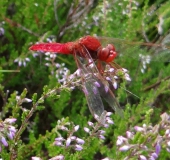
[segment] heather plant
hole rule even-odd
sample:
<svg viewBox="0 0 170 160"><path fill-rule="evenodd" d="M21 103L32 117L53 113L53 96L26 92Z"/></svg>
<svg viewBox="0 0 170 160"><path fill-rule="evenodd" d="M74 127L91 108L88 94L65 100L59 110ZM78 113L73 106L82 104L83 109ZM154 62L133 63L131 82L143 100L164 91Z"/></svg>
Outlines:
<svg viewBox="0 0 170 160"><path fill-rule="evenodd" d="M129 159L138 159L142 160L151 159L169 159L170 145L170 132L169 97L170 93L169 86L170 61L169 34L169 12L170 1L157 1L153 2L146 0L142 1L130 1L124 0L120 1L104 0L79 1L71 0L50 0L38 2L33 0L29 1L0 1L1 14L0 19L0 104L1 108L0 115L0 159L20 160L27 159L38 160L89 159L111 160L112 159L124 160ZM123 69L114 69L108 65L106 67L104 77L108 83L113 85L114 93L116 98L124 112L122 117L114 112L104 100L105 110L101 116L90 114L85 96L88 92L83 87L83 83L79 68L77 68L76 63L72 55L65 55L47 52L30 51L29 47L35 43L48 42L66 42L73 41L86 35L101 36L104 44L112 43L120 47L119 56L115 59L115 63ZM94 81L94 88L101 87L98 83ZM127 39L123 41L111 38L116 38ZM142 42L147 42L147 45L140 45ZM153 42L158 45L152 46ZM93 92L95 95L95 88Z"/></svg>

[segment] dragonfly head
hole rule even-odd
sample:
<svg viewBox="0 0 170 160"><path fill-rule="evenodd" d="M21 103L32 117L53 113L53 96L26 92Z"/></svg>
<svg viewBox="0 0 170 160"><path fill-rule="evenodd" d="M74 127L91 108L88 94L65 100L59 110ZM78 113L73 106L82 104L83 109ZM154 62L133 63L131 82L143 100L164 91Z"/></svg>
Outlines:
<svg viewBox="0 0 170 160"><path fill-rule="evenodd" d="M108 44L105 48L99 48L97 55L98 55L98 59L102 61L109 62L113 61L116 56L117 56L117 51L116 53L115 48L112 44Z"/></svg>

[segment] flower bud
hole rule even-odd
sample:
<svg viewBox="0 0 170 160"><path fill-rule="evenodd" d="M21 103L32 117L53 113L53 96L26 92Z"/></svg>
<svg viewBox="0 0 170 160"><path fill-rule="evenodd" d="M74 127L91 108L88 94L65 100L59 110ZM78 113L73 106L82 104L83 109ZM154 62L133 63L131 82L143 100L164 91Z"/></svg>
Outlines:
<svg viewBox="0 0 170 160"><path fill-rule="evenodd" d="M79 128L79 125L78 125L74 127L74 131L76 132Z"/></svg>
<svg viewBox="0 0 170 160"><path fill-rule="evenodd" d="M130 146L126 145L123 146L118 149L121 151L126 151L130 149Z"/></svg>
<svg viewBox="0 0 170 160"><path fill-rule="evenodd" d="M84 131L88 133L90 132L90 129L86 127L84 127Z"/></svg>

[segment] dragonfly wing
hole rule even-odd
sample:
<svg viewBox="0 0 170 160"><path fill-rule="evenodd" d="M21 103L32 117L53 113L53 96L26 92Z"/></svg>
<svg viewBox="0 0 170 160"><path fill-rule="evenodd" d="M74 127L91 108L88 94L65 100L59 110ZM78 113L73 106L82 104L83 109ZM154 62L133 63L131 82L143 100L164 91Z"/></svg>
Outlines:
<svg viewBox="0 0 170 160"><path fill-rule="evenodd" d="M149 56L148 59L148 60L155 61L170 62L170 47L169 42L170 44L170 38L168 37L163 39L161 43L160 44L156 43L152 43L134 42L125 40L116 38L100 37L98 37L99 41L104 45L108 44L112 44L115 46L117 53L118 51L118 56L126 58L130 57L135 59L139 59L139 61L142 57L140 56Z"/></svg>
<svg viewBox="0 0 170 160"><path fill-rule="evenodd" d="M89 72L86 66L81 62L80 57L79 58L76 54L75 56L75 59L77 63L78 67L80 70L80 74L82 79L83 85L83 90L85 94L88 105L91 112L93 116L98 115L100 117L104 111L104 107L103 104L98 88L95 84L95 80L91 72Z"/></svg>
<svg viewBox="0 0 170 160"><path fill-rule="evenodd" d="M86 98L88 102L89 107L93 115L96 114L100 116L103 113L104 109L103 103L101 97L102 96L111 107L121 116L123 116L123 112L121 108L109 86L109 84L102 76L98 70L95 64L95 63L91 57L87 49L86 51L86 55L81 56L84 57L82 62L80 57L75 54L75 59L77 63L78 68L80 68L83 73L83 79L85 79L83 83L84 83L85 88L87 91ZM97 83L100 85L96 86L96 84ZM80 55L80 54L81 53L77 54Z"/></svg>
<svg viewBox="0 0 170 160"><path fill-rule="evenodd" d="M87 78L85 82L84 81L84 86L86 90L85 92L86 92L85 94L88 104L90 110L93 116L98 115L100 117L104 111L104 107L99 91L97 86L95 86L95 82L94 79L90 78Z"/></svg>
<svg viewBox="0 0 170 160"><path fill-rule="evenodd" d="M122 117L123 117L123 111L118 102L116 98L110 88L107 92L104 90L104 86L100 86L102 87L99 87L99 91L101 95L110 106L114 111ZM101 85L103 85L102 83Z"/></svg>

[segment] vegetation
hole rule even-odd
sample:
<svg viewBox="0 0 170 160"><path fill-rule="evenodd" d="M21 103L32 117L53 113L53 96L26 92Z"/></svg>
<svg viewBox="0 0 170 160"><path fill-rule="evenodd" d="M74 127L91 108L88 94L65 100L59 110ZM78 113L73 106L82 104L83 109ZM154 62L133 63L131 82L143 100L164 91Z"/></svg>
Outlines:
<svg viewBox="0 0 170 160"><path fill-rule="evenodd" d="M82 159L86 160L93 159L118 159L139 159L143 160L148 159L170 159L170 121L169 117L170 101L170 48L168 48L170 41L169 29L170 27L169 11L170 1L166 0L158 0L154 1L144 0L122 0L118 1L108 0L66 0L45 0L40 2L33 0L23 0L11 1L4 0L0 2L1 9L0 24L0 93L1 119L0 126L1 130L0 135L0 154L2 159L20 160L27 159L49 159L53 160L57 159L66 159L73 160ZM37 42L65 42L74 41L86 35L95 35L108 38L103 38L103 44L113 43L118 51L119 55L115 62L123 68L127 69L131 78L131 82L120 81L118 85L118 89L114 91L116 97L120 105L124 111L124 119L114 113L111 116L110 112L115 112L104 102L107 113L104 113L105 122L96 121L89 111L85 96L81 89L82 83L78 77L74 79L74 85L68 83L70 77L74 75L77 68L73 55L52 54L30 51L29 47ZM142 42L147 42L147 45L142 45ZM118 39L126 39L122 42ZM159 44L154 46L150 43Z"/></svg>

